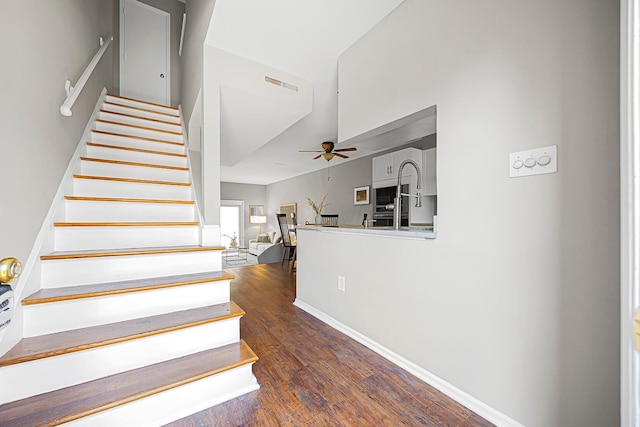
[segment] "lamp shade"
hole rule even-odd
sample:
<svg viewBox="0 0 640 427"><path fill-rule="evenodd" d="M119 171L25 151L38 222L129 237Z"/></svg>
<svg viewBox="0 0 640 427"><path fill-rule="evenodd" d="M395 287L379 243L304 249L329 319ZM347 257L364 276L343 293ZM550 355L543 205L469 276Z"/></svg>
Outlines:
<svg viewBox="0 0 640 427"><path fill-rule="evenodd" d="M255 224L263 224L267 222L267 217L265 216L258 215L254 216L250 216L250 223Z"/></svg>

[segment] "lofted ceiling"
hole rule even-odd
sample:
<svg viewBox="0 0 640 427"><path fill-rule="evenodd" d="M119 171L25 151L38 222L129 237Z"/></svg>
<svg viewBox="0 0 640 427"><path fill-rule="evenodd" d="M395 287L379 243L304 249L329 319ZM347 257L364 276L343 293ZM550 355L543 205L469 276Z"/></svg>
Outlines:
<svg viewBox="0 0 640 427"><path fill-rule="evenodd" d="M221 149L222 153L221 180L225 182L268 184L327 167L327 163L324 159L313 160L313 153L298 153L299 149L319 149L323 141L336 141L338 130L337 65L339 55L399 5L404 0L276 0L267 2L263 0L216 0L205 44L285 72L309 81L313 84L312 112L300 119L296 112L261 97L239 92L231 88L221 88ZM349 154L351 160L371 154L383 148L366 145ZM331 166L348 160L333 158Z"/></svg>

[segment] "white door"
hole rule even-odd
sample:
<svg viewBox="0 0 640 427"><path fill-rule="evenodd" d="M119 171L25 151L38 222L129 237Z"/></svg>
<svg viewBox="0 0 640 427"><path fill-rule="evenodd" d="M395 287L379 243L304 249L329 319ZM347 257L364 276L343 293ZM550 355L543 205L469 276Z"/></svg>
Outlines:
<svg viewBox="0 0 640 427"><path fill-rule="evenodd" d="M122 96L140 99L164 105L170 105L170 14L134 0L121 0L120 31L120 92Z"/></svg>

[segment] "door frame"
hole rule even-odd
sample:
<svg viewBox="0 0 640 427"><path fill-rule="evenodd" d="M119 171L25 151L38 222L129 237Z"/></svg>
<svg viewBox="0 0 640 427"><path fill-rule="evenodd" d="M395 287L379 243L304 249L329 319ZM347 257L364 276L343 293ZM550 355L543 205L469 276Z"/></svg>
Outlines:
<svg viewBox="0 0 640 427"><path fill-rule="evenodd" d="M124 47L125 39L125 29L124 25L125 21L124 17L126 1L131 1L137 3L142 7L160 14L164 16L167 24L167 32L165 38L165 48L166 52L165 59L165 77L167 82L166 87L166 94L167 106L171 106L171 51L170 47L171 33L171 27L170 23L171 19L171 14L165 11L141 2L137 0L119 0L119 68L118 85L121 94L124 71L124 57L125 51Z"/></svg>
<svg viewBox="0 0 640 427"><path fill-rule="evenodd" d="M620 161L621 206L620 231L621 264L620 311L620 359L621 427L640 427L640 353L635 347L633 325L634 311L640 308L640 117L640 40L640 0L621 0L620 40Z"/></svg>

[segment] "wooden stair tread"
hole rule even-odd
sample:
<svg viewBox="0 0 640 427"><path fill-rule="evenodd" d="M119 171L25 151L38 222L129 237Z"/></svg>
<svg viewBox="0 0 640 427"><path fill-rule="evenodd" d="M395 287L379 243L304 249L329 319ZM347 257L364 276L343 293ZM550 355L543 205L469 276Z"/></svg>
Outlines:
<svg viewBox="0 0 640 427"><path fill-rule="evenodd" d="M192 200L183 200L161 199L147 199L125 198L94 197L72 196L64 196L65 200L74 201L85 201L108 202L138 203L172 204L193 205L196 203Z"/></svg>
<svg viewBox="0 0 640 427"><path fill-rule="evenodd" d="M191 183L187 182L165 181L150 180L140 179L124 178L112 177L101 176L79 175L75 175L74 173L73 178L82 179L101 180L112 181L125 182L138 183L149 184L164 185L187 186L191 186Z"/></svg>
<svg viewBox="0 0 640 427"><path fill-rule="evenodd" d="M177 113L179 112L178 108L173 107L157 103L141 100L134 98L111 94L108 93L107 96L114 98L127 100L136 102L160 107L172 110L176 112Z"/></svg>
<svg viewBox="0 0 640 427"><path fill-rule="evenodd" d="M232 280L234 276L225 271L215 271L211 272L198 273L158 277L89 285L80 285L61 288L45 289L40 290L23 299L21 303L23 306L87 298L121 294L132 292L136 292L203 283L228 280Z"/></svg>
<svg viewBox="0 0 640 427"><path fill-rule="evenodd" d="M140 108L142 107L136 107L128 105L117 103L116 102L104 101L103 105L104 104L107 105L111 105L119 107L125 108L152 113L161 115L173 118L179 118L179 115L176 115L158 111L150 109Z"/></svg>
<svg viewBox="0 0 640 427"><path fill-rule="evenodd" d="M121 222L53 222L54 227L169 227L192 226L196 226L200 224L196 221L186 222L170 222L166 221L156 222L145 222L141 221L137 222L126 222Z"/></svg>
<svg viewBox="0 0 640 427"><path fill-rule="evenodd" d="M175 126L180 127L182 126L178 123L156 119L140 116L118 112L105 110L100 108L100 113L111 114L141 120L149 121L154 123L158 123Z"/></svg>
<svg viewBox="0 0 640 427"><path fill-rule="evenodd" d="M153 154L169 156L186 158L187 156L186 154L166 152L164 151L152 150L129 147L105 144L92 142L87 142L88 147L89 146L119 150L122 150L138 152Z"/></svg>
<svg viewBox="0 0 640 427"><path fill-rule="evenodd" d="M101 158L85 157L84 156L79 158L83 161L113 164L129 166L144 167L175 170L182 171L186 171L190 170L186 167L183 167L166 165L146 163L134 162L120 160L102 159Z"/></svg>
<svg viewBox="0 0 640 427"><path fill-rule="evenodd" d="M96 122L101 123L114 125L127 127L144 130L148 131L159 132L179 136L183 136L182 132L179 132L147 127L131 124L126 123L118 122L102 119L95 119Z"/></svg>
<svg viewBox="0 0 640 427"><path fill-rule="evenodd" d="M13 402L0 406L0 424L4 427L43 425L48 426L60 424L143 398L244 365L256 362L258 358L242 339L240 342L178 358L66 388Z"/></svg>
<svg viewBox="0 0 640 427"><path fill-rule="evenodd" d="M217 251L224 250L226 247L218 246L212 247L190 246L180 246L176 247L143 248L134 248L123 250L96 250L74 251L65 251L55 252L45 255L41 255L40 260L46 260L89 258L121 256L150 255L155 254L162 254L205 251Z"/></svg>
<svg viewBox="0 0 640 427"><path fill-rule="evenodd" d="M62 355L155 335L241 316L246 313L232 301L230 302L130 320L32 337L22 339L0 359L0 367Z"/></svg>
<svg viewBox="0 0 640 427"><path fill-rule="evenodd" d="M171 141L152 138L140 136L110 132L97 130L93 130L90 132L94 133L113 136L125 138L135 139L153 142L169 144L181 146L184 146L184 144L180 142Z"/></svg>

